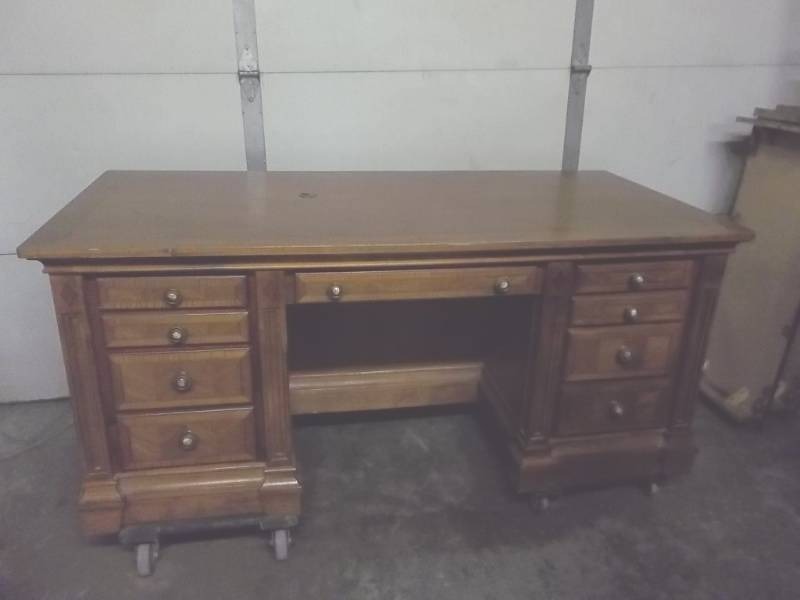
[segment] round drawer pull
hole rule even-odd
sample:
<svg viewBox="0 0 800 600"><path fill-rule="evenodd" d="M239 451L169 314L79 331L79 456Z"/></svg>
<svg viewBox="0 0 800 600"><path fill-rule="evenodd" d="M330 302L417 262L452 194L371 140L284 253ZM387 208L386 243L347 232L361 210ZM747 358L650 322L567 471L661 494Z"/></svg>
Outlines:
<svg viewBox="0 0 800 600"><path fill-rule="evenodd" d="M176 307L180 305L182 301L182 294L176 289L173 288L166 290L163 297L166 304L173 307Z"/></svg>
<svg viewBox="0 0 800 600"><path fill-rule="evenodd" d="M167 336L168 340L173 344L177 345L181 344L185 342L188 336L188 332L184 329L180 327L174 327L168 330Z"/></svg>
<svg viewBox="0 0 800 600"><path fill-rule="evenodd" d="M505 294L509 292L511 287L511 282L507 279L499 279L495 284L494 289L497 294Z"/></svg>
<svg viewBox="0 0 800 600"><path fill-rule="evenodd" d="M174 389L178 392L187 392L191 389L192 385L192 380L189 376L185 371L180 371L173 380L172 384Z"/></svg>
<svg viewBox="0 0 800 600"><path fill-rule="evenodd" d="M188 451L194 450L197 446L199 440L197 435L189 429L186 429L180 438L180 447L185 450Z"/></svg>
<svg viewBox="0 0 800 600"><path fill-rule="evenodd" d="M617 351L616 358L618 363L623 366L628 366L632 364L635 360L635 356L634 351L630 348L624 345Z"/></svg>
<svg viewBox="0 0 800 600"><path fill-rule="evenodd" d="M623 317L626 322L631 323L635 323L639 321L640 315L638 309L634 307L626 307L623 312Z"/></svg>
<svg viewBox="0 0 800 600"><path fill-rule="evenodd" d="M609 407L610 412L613 418L622 418L625 414L625 409L623 405L619 402L615 400L610 402Z"/></svg>
<svg viewBox="0 0 800 600"><path fill-rule="evenodd" d="M341 286L334 284L329 287L327 292L329 297L332 301L337 301L341 299L343 292L343 290Z"/></svg>
<svg viewBox="0 0 800 600"><path fill-rule="evenodd" d="M643 289L646 283L646 279L644 275L640 273L633 273L629 278L629 284L632 289L637 290Z"/></svg>

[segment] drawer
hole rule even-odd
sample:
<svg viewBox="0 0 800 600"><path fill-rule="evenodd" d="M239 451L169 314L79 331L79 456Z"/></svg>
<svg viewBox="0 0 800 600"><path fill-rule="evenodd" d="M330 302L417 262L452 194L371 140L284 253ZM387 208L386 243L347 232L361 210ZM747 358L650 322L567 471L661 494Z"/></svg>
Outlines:
<svg viewBox="0 0 800 600"><path fill-rule="evenodd" d="M111 353L110 359L113 394L117 408L123 410L159 409L192 406L238 404L247 404L251 402L251 359L249 348Z"/></svg>
<svg viewBox="0 0 800 600"><path fill-rule="evenodd" d="M144 414L126 414L118 416L118 426L123 469L134 469L255 460L255 453L253 408L225 408L200 411L187 411Z"/></svg>
<svg viewBox="0 0 800 600"><path fill-rule="evenodd" d="M683 319L686 309L688 296L686 291L667 291L665 292L614 294L595 296L576 296L573 300L572 324L580 326L625 324L678 321Z"/></svg>
<svg viewBox="0 0 800 600"><path fill-rule="evenodd" d="M634 380L567 384L563 388L559 407L557 433L561 435L578 435L663 427L666 423L670 398L669 382L665 379Z"/></svg>
<svg viewBox="0 0 800 600"><path fill-rule="evenodd" d="M355 272L299 273L295 276L295 301L299 303L315 303L337 301L345 302L420 299L449 298L537 294L541 289L541 270L536 267L493 267L489 268L441 269Z"/></svg>
<svg viewBox="0 0 800 600"><path fill-rule="evenodd" d="M99 278L97 282L99 305L101 309L155 309L196 308L233 308L246 306L246 278L242 276L150 276L146 277L111 277Z"/></svg>
<svg viewBox="0 0 800 600"><path fill-rule="evenodd" d="M676 356L680 340L681 324L677 323L570 329L565 375L566 381L573 381L595 379L661 375L670 372Z"/></svg>
<svg viewBox="0 0 800 600"><path fill-rule="evenodd" d="M691 282L693 261L681 260L679 261L665 261L624 263L582 264L577 267L577 276L576 293L582 294L587 293L634 291L639 291L688 288Z"/></svg>
<svg viewBox="0 0 800 600"><path fill-rule="evenodd" d="M246 342L249 336L248 315L245 311L205 312L181 312L140 312L108 313L101 315L107 346L111 348L126 347L203 345L208 344L232 344Z"/></svg>

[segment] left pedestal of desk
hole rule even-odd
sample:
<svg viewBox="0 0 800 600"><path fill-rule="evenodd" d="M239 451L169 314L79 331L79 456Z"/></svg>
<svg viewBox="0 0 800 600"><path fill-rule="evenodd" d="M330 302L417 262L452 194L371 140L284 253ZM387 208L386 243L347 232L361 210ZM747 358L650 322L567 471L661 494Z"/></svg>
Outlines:
<svg viewBox="0 0 800 600"><path fill-rule="evenodd" d="M286 313L282 272L212 273L179 271L155 274L107 271L89 274L51 273L50 277L74 413L86 471L79 506L82 528L87 535L111 534L129 526L187 520L241 517L274 517L296 522L300 512L300 493L292 444L288 393Z"/></svg>

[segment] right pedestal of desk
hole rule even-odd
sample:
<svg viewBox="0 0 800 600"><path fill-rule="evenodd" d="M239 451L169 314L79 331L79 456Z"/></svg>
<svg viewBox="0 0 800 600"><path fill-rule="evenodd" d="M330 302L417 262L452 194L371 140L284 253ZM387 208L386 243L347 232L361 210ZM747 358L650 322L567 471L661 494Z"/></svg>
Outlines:
<svg viewBox="0 0 800 600"><path fill-rule="evenodd" d="M523 359L521 393L513 393L509 373L515 372L503 358L487 362L482 382L485 405L500 436L515 488L522 493L552 495L568 489L624 482L654 483L689 469L696 451L690 428L710 326L725 265L726 254L679 255L651 258L633 253L623 258L556 261L544 265L544 287L535 309L528 353Z"/></svg>

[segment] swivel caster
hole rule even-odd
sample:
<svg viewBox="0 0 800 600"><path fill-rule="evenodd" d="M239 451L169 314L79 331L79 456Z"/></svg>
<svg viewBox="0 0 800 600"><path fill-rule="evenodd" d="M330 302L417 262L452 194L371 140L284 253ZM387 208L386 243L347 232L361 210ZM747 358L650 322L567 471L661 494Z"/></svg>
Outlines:
<svg viewBox="0 0 800 600"><path fill-rule="evenodd" d="M145 577L152 575L158 558L159 548L158 541L150 543L141 543L136 545L136 564L137 572L140 576Z"/></svg>
<svg viewBox="0 0 800 600"><path fill-rule="evenodd" d="M278 529L271 532L270 544L274 550L276 560L286 560L288 557L288 550L291 543L291 536L288 529Z"/></svg>

